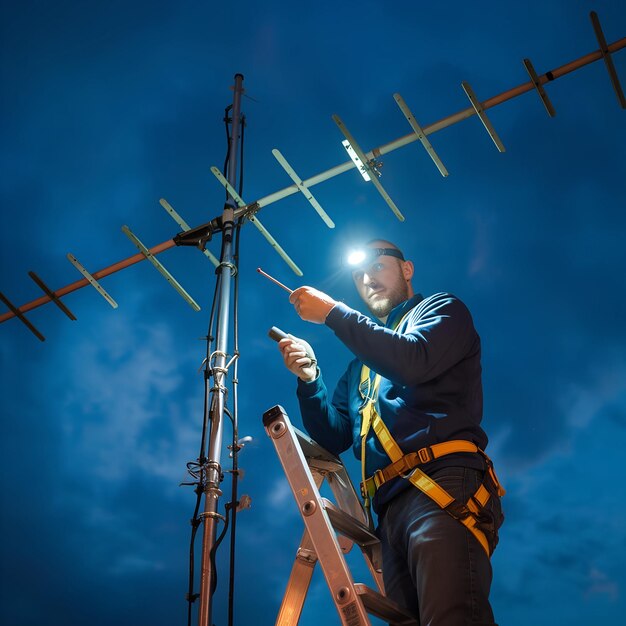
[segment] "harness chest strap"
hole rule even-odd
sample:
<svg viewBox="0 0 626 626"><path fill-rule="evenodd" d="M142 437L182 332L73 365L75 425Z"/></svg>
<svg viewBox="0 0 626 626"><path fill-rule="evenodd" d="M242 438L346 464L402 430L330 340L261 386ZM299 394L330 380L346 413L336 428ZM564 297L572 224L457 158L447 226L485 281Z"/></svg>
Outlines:
<svg viewBox="0 0 626 626"><path fill-rule="evenodd" d="M486 462L488 473L496 488L499 497L505 493L495 474L491 460L481 449L471 442L463 440L455 440L433 445L405 455L376 411L375 407L381 376L377 373L372 383L370 379L370 368L362 365L360 391L366 401L362 408L361 443L362 495L369 510L370 500L381 485L395 477L411 472L408 480L440 506L444 510L464 524L490 556L490 548L486 536L477 526L480 509L485 506L491 495L483 483L465 505L458 503L451 495L416 466L452 453L465 452L481 454ZM366 477L365 462L366 440L371 426L392 463L369 478Z"/></svg>

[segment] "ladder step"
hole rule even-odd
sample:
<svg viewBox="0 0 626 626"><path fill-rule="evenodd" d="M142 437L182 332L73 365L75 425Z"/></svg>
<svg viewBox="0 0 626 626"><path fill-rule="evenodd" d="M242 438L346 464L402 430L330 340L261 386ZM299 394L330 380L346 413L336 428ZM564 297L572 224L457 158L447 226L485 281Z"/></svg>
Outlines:
<svg viewBox="0 0 626 626"><path fill-rule="evenodd" d="M292 427L302 451L310 467L312 466L321 471L332 472L338 471L344 467L340 459L323 448L306 434L294 427Z"/></svg>
<svg viewBox="0 0 626 626"><path fill-rule="evenodd" d="M365 546L380 542L378 538L367 526L350 515L338 507L326 498L321 497L321 501L335 530L345 536L351 539L359 545Z"/></svg>
<svg viewBox="0 0 626 626"><path fill-rule="evenodd" d="M389 622L395 626L420 626L416 620L408 611L391 600L361 583L355 583L354 587L368 613Z"/></svg>

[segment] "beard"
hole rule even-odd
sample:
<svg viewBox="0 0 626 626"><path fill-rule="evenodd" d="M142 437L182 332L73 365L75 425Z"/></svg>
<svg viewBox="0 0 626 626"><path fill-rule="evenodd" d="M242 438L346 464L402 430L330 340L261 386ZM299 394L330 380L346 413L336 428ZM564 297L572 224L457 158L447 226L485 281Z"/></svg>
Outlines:
<svg viewBox="0 0 626 626"><path fill-rule="evenodd" d="M402 280L393 287L388 290L388 293L383 296L375 296L374 300L368 299L366 303L368 308L373 315L380 319L385 319L394 308L409 298L408 284Z"/></svg>

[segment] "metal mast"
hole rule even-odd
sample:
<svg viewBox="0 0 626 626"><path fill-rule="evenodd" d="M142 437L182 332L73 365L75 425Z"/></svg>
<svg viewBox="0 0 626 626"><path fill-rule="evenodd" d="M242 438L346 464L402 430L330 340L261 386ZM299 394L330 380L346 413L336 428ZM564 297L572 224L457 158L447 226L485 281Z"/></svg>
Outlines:
<svg viewBox="0 0 626 626"><path fill-rule="evenodd" d="M222 477L220 458L222 443L224 410L227 390L225 384L229 366L228 357L228 337L232 279L237 269L233 261L233 238L235 201L229 193L222 217L222 254L216 271L218 276L216 335L216 349L210 356L207 365L211 373L212 383L205 406L209 413L209 441L207 458L199 460L202 466L202 488L204 493L203 534L198 626L211 626L212 596L216 582L213 557L218 521L223 518L218 512L218 502L221 495L220 484ZM232 187L236 189L237 175L238 147L241 129L241 97L243 93L243 75L236 73L235 78L231 134L229 139L228 172L228 180Z"/></svg>

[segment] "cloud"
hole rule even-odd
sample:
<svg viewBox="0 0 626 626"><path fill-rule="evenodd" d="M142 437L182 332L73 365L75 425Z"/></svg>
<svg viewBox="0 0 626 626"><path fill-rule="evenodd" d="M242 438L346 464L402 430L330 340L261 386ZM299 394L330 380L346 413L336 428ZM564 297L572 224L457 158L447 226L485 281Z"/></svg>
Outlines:
<svg viewBox="0 0 626 626"><path fill-rule="evenodd" d="M588 581L589 585L585 594L586 597L597 595L606 595L610 600L617 601L619 594L619 586L617 582L610 579L606 573L595 568L591 568L588 574Z"/></svg>
<svg viewBox="0 0 626 626"><path fill-rule="evenodd" d="M154 573L162 572L165 568L165 564L161 561L155 561L151 559L144 558L135 554L126 554L117 559L110 565L108 569L111 575L116 576L122 576L130 574L134 575L136 574L153 572Z"/></svg>
<svg viewBox="0 0 626 626"><path fill-rule="evenodd" d="M181 393L186 364L177 354L171 332L163 325L156 324L149 326L130 324L117 318L107 318L102 333L110 341L96 343L87 338L79 342L72 352L69 365L73 386L67 387L60 401L66 448L83 453L87 469L100 480L107 482L119 481L136 471L168 477L180 474L185 462L183 454L196 433L185 413L187 402L185 394Z"/></svg>
<svg viewBox="0 0 626 626"><path fill-rule="evenodd" d="M508 492L503 501L506 520L501 532L501 542L493 557L495 577L492 597L498 613L515 617L511 624L544 623L552 618L573 623L582 615L589 615L589 611L610 612L615 604L622 601L621 590L626 583L622 568L615 563L615 555L624 553L626 534L622 522L626 497L626 488L622 479L620 447L613 444L623 440L626 430L623 424L607 418L618 406L624 406L623 396L612 391L603 397L583 420L577 421L570 431L568 440L532 465L503 478ZM574 401L572 406L579 407L581 403Z"/></svg>
<svg viewBox="0 0 626 626"><path fill-rule="evenodd" d="M276 507L281 507L293 503L294 507L296 502L293 502L293 494L290 486L286 479L287 478L280 477L273 483L273 487L269 488L269 493L267 498L269 505Z"/></svg>
<svg viewBox="0 0 626 626"><path fill-rule="evenodd" d="M626 359L621 355L610 355L606 354L602 363L598 363L596 369L592 371L593 379L587 381L587 384L573 383L563 390L560 396L560 401L567 415L568 424L577 430L583 429L595 419L603 418L610 407L623 407L626 403Z"/></svg>

